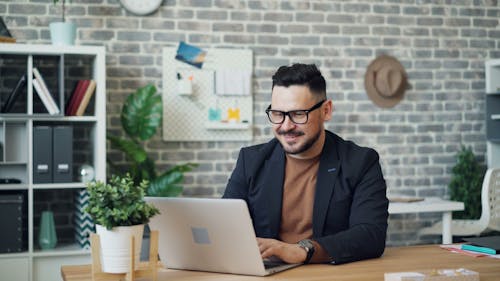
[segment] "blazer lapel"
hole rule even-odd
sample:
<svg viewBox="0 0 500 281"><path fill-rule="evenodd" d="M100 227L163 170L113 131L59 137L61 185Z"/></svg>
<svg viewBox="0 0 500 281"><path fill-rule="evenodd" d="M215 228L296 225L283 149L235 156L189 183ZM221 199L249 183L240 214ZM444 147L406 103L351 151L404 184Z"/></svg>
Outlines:
<svg viewBox="0 0 500 281"><path fill-rule="evenodd" d="M318 237L322 235L325 223L326 216L335 185L336 179L339 171L340 163L340 159L339 161L335 142L332 136L327 133L326 138L319 165L317 179L314 203L313 212L313 237Z"/></svg>
<svg viewBox="0 0 500 281"><path fill-rule="evenodd" d="M285 158L284 152L279 144L275 148L270 158L265 162L264 171L266 175L263 178L265 179L263 197L268 202L267 206L268 210L270 237L277 238L279 234L279 230L281 221L282 201L284 176Z"/></svg>

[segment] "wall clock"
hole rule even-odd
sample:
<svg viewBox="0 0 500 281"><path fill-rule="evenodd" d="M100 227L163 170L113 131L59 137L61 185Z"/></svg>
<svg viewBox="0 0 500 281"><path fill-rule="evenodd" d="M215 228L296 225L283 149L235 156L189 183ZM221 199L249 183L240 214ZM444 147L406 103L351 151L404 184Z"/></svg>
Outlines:
<svg viewBox="0 0 500 281"><path fill-rule="evenodd" d="M150 14L157 10L161 5L163 0L120 0L121 5L128 11L134 14L139 15L145 15Z"/></svg>

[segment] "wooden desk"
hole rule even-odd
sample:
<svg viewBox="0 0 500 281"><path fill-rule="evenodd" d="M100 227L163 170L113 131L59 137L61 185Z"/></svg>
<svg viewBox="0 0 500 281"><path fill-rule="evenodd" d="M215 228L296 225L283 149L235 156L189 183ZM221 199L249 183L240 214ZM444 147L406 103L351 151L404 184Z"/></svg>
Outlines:
<svg viewBox="0 0 500 281"><path fill-rule="evenodd" d="M465 268L479 272L481 281L500 281L500 259L485 257L477 258L455 253L439 248L439 245L427 245L423 246L416 246L387 248L384 254L381 258L362 261L339 265L305 265L266 277L259 277L177 270L159 269L158 281L183 281L192 280L217 281L232 280L239 281L250 280L259 281L292 280L296 281L303 280L317 281L322 280L363 281L384 280L384 272L393 272L449 268ZM91 281L90 264L80 266L62 266L61 271L64 281Z"/></svg>
<svg viewBox="0 0 500 281"><path fill-rule="evenodd" d="M433 212L442 212L442 244L451 244L452 242L451 224L452 216L452 211L459 211L464 210L464 203L455 201L444 200L439 198L426 198L425 200L417 202L390 202L388 209L389 214L403 214L410 213Z"/></svg>

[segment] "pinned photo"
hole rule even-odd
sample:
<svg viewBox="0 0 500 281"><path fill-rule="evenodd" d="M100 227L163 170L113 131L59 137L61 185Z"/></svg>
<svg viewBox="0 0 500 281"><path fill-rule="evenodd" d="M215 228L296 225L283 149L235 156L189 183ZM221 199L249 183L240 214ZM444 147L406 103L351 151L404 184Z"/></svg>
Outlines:
<svg viewBox="0 0 500 281"><path fill-rule="evenodd" d="M181 41L177 50L177 55L176 53L175 59L179 60L199 68L202 68L202 66L205 60L206 54L207 52L195 46L187 44Z"/></svg>

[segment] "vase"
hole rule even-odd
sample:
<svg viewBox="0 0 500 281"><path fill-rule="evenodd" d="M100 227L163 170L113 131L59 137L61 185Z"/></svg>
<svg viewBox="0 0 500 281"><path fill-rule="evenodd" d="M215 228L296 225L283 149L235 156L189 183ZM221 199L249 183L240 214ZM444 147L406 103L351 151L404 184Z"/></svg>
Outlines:
<svg viewBox="0 0 500 281"><path fill-rule="evenodd" d="M57 242L57 237L56 233L53 213L50 211L43 211L41 217L38 241L41 249L45 250L52 249L56 246Z"/></svg>
<svg viewBox="0 0 500 281"><path fill-rule="evenodd" d="M135 254L134 259L136 269L137 269L140 261L141 248L144 226L144 224L139 225L114 227L110 230L100 225L96 224L96 232L99 236L100 242L100 250L102 271L108 273L127 273L131 262L130 255L130 239L132 235L134 238L134 250Z"/></svg>
<svg viewBox="0 0 500 281"><path fill-rule="evenodd" d="M49 24L50 30L51 40L53 45L64 46L69 46L74 45L76 37L76 24L69 22L55 22Z"/></svg>
<svg viewBox="0 0 500 281"><path fill-rule="evenodd" d="M74 233L76 242L81 248L86 249L90 249L90 234L95 232L95 228L94 223L90 215L85 210L89 203L89 197L88 193L85 188L76 193L75 198L75 217L74 221L75 229Z"/></svg>

